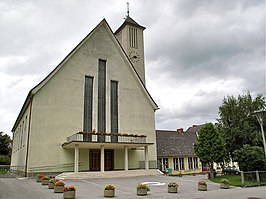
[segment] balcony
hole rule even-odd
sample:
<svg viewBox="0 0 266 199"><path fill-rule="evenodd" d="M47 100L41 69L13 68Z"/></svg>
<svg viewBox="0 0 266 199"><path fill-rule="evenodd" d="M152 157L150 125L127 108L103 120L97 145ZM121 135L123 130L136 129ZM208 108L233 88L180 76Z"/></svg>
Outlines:
<svg viewBox="0 0 266 199"><path fill-rule="evenodd" d="M116 149L124 151L124 168L127 172L128 168L128 163L129 149L134 150L141 150L144 152L145 162L145 168L148 169L148 146L155 144L153 143L146 143L146 135L129 134L113 133L106 133L98 132L92 131L94 132L80 132L67 137L67 141L62 144L63 149L74 149L74 155L75 153L74 162L74 171L77 172L79 171L78 167L79 163L79 150L82 149L100 149L101 154L100 159L101 165L100 170L104 172L104 149Z"/></svg>
<svg viewBox="0 0 266 199"><path fill-rule="evenodd" d="M67 143L79 141L77 142L93 142L112 143L146 143L146 137L145 135L129 134L111 133L88 133L80 132L67 137Z"/></svg>

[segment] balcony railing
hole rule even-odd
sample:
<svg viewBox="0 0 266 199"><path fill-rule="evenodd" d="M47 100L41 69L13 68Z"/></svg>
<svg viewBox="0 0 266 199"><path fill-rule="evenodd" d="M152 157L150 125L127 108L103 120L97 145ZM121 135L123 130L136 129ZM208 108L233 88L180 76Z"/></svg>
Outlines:
<svg viewBox="0 0 266 199"><path fill-rule="evenodd" d="M67 137L67 142L79 141L86 142L95 142L114 143L146 143L146 136L144 135L123 134L117 133L86 133L80 132Z"/></svg>

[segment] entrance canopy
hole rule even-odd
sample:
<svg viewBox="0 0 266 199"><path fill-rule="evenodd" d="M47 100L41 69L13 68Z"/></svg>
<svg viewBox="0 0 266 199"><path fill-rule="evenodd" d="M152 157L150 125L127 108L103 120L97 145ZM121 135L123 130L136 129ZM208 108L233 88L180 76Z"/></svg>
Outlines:
<svg viewBox="0 0 266 199"><path fill-rule="evenodd" d="M100 149L100 170L104 173L105 149L124 149L124 170L127 171L128 169L128 149L144 149L145 163L145 169L147 170L149 169L148 154L148 146L155 144L153 143L146 143L146 136L142 135L134 135L120 134L92 133L86 133L80 132L82 133L77 133L67 138L66 142L62 144L62 147L66 149L74 149L75 151L74 171L77 173L79 169L78 170L79 162L79 149Z"/></svg>

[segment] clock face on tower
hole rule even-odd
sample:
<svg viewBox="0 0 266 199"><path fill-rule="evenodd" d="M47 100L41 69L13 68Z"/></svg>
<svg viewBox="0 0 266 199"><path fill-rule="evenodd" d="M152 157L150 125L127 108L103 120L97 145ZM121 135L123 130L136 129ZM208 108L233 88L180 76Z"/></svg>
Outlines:
<svg viewBox="0 0 266 199"><path fill-rule="evenodd" d="M140 58L140 56L137 52L133 51L132 50L129 54L129 57L132 62L135 63L139 62Z"/></svg>

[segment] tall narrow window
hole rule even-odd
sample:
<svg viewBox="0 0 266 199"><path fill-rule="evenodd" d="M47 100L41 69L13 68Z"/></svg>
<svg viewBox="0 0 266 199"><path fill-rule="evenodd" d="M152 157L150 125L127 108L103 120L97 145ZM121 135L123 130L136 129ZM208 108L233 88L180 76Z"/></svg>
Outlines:
<svg viewBox="0 0 266 199"><path fill-rule="evenodd" d="M165 171L168 167L168 158L162 158L162 170Z"/></svg>
<svg viewBox="0 0 266 199"><path fill-rule="evenodd" d="M93 77L86 76L85 79L84 97L84 113L83 130L86 132L92 131L92 119L93 101ZM91 141L91 136L90 138L88 134L86 135L85 133L84 137L84 141Z"/></svg>
<svg viewBox="0 0 266 199"><path fill-rule="evenodd" d="M179 170L179 163L178 158L173 158L174 170Z"/></svg>
<svg viewBox="0 0 266 199"><path fill-rule="evenodd" d="M198 158L196 157L193 158L194 169L197 169L198 167Z"/></svg>
<svg viewBox="0 0 266 199"><path fill-rule="evenodd" d="M118 133L118 82L114 81L111 81L111 132L114 133ZM118 137L116 136L112 136L112 142L118 142Z"/></svg>
<svg viewBox="0 0 266 199"><path fill-rule="evenodd" d="M102 60L99 60L98 77L98 132L105 132L106 130L106 61ZM105 137L102 135L100 136L98 136L98 142L103 142L105 141Z"/></svg>
<svg viewBox="0 0 266 199"><path fill-rule="evenodd" d="M137 29L132 27L129 27L129 41L130 47L134 48L138 48L137 41Z"/></svg>
<svg viewBox="0 0 266 199"><path fill-rule="evenodd" d="M180 170L184 170L184 158L179 158L179 168Z"/></svg>
<svg viewBox="0 0 266 199"><path fill-rule="evenodd" d="M25 146L27 139L27 115L25 118L24 134L23 148Z"/></svg>
<svg viewBox="0 0 266 199"><path fill-rule="evenodd" d="M188 166L190 170L193 169L193 158L192 157L188 157Z"/></svg>

